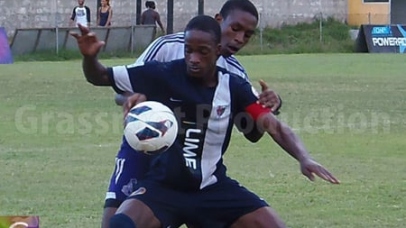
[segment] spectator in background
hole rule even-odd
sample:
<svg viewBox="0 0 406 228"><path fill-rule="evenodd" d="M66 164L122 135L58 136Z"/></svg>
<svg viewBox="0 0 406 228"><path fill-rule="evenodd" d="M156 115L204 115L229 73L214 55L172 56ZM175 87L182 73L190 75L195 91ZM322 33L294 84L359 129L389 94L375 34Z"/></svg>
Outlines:
<svg viewBox="0 0 406 228"><path fill-rule="evenodd" d="M161 21L159 13L156 11L155 10L156 6L154 1L146 1L145 5L147 8L148 9L144 11L141 16L141 24L144 25L156 25L157 22L159 26L164 34L165 34L165 30Z"/></svg>
<svg viewBox="0 0 406 228"><path fill-rule="evenodd" d="M106 27L111 25L112 11L112 9L109 3L109 0L101 0L101 5L98 10L97 17L97 25L100 26Z"/></svg>
<svg viewBox="0 0 406 228"><path fill-rule="evenodd" d="M85 0L78 0L78 6L75 6L73 10L69 25L70 26L76 25L80 23L82 25L88 27L90 26L90 8L84 5Z"/></svg>

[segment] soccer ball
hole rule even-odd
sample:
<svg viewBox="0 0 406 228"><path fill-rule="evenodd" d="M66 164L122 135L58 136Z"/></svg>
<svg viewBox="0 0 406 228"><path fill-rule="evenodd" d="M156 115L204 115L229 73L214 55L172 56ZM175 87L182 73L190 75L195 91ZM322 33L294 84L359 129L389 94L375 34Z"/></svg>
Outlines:
<svg viewBox="0 0 406 228"><path fill-rule="evenodd" d="M149 154L153 154L162 152L168 149L175 141L178 131L178 127L176 118L173 112L166 106L161 103L153 101L145 101L147 102L142 102L133 107L126 116L125 121L124 136L130 146L135 150Z"/></svg>

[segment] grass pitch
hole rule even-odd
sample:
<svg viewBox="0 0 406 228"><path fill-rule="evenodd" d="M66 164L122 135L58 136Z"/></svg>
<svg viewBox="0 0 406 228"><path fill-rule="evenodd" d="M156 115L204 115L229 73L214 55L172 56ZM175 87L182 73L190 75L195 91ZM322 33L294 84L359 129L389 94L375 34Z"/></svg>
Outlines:
<svg viewBox="0 0 406 228"><path fill-rule="evenodd" d="M258 79L263 79L280 94L284 102L280 117L298 132L315 159L324 165L340 179L343 184L334 186L318 180L314 183L309 182L300 174L298 164L265 136L258 144L248 143L239 133L234 134L225 160L230 175L267 200L286 222L289 227L327 227L360 228L403 227L406 222L406 78L404 69L406 56L400 55L319 54L315 55L280 55L239 57L254 84L259 88ZM109 88L96 88L86 82L82 74L80 61L62 62L18 62L12 65L0 65L0 175L0 215L40 215L41 227L99 227L105 191L114 165L114 157L119 147L122 131L122 118L121 109L113 104L113 91ZM133 63L132 59L117 59L102 62L108 65Z"/></svg>

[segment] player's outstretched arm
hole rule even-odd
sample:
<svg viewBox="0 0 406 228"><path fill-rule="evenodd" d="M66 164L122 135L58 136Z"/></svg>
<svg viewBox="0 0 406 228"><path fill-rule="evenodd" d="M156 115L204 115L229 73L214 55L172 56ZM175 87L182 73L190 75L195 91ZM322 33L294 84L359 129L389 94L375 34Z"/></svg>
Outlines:
<svg viewBox="0 0 406 228"><path fill-rule="evenodd" d="M98 40L95 33L91 32L88 27L85 27L79 24L78 26L81 34L75 33L70 34L77 40L78 46L80 51L83 56L83 61L82 66L84 74L88 82L92 83L93 85L100 86L110 86L111 84L108 76L107 69L98 61L97 56L101 48L105 42Z"/></svg>
<svg viewBox="0 0 406 228"><path fill-rule="evenodd" d="M273 139L277 143L287 152L293 157L299 161L301 169L302 174L309 178L312 182L314 179L314 174L325 180L329 182L334 184L338 184L339 180L334 177L328 170L318 163L311 158L304 145L297 135L292 131L290 127L283 123L278 120L273 114L269 113L265 113L260 116L257 120L257 124L265 130Z"/></svg>

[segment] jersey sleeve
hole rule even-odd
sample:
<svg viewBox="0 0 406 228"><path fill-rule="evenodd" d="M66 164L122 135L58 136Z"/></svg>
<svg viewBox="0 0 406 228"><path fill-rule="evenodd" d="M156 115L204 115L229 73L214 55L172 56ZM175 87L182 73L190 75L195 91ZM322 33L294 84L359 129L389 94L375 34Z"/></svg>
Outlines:
<svg viewBox="0 0 406 228"><path fill-rule="evenodd" d="M236 100L235 102L237 106L238 112L244 112L248 114L255 120L260 116L265 113L269 113L270 109L265 107L258 102L258 98L255 91L253 89L252 85L247 81L240 80L240 81L236 87L237 91L234 92Z"/></svg>
<svg viewBox="0 0 406 228"><path fill-rule="evenodd" d="M71 20L75 20L76 14L76 8L78 7L74 7L72 12L71 19Z"/></svg>
<svg viewBox="0 0 406 228"><path fill-rule="evenodd" d="M125 92L149 94L148 93L150 89L155 87L154 83L162 73L162 67L160 67L158 63L152 62L142 66L118 66L112 67L107 69L109 78L112 83L113 88L118 94L122 94Z"/></svg>
<svg viewBox="0 0 406 228"><path fill-rule="evenodd" d="M86 12L87 22L90 23L91 21L91 15L90 8L86 6L85 5Z"/></svg>

